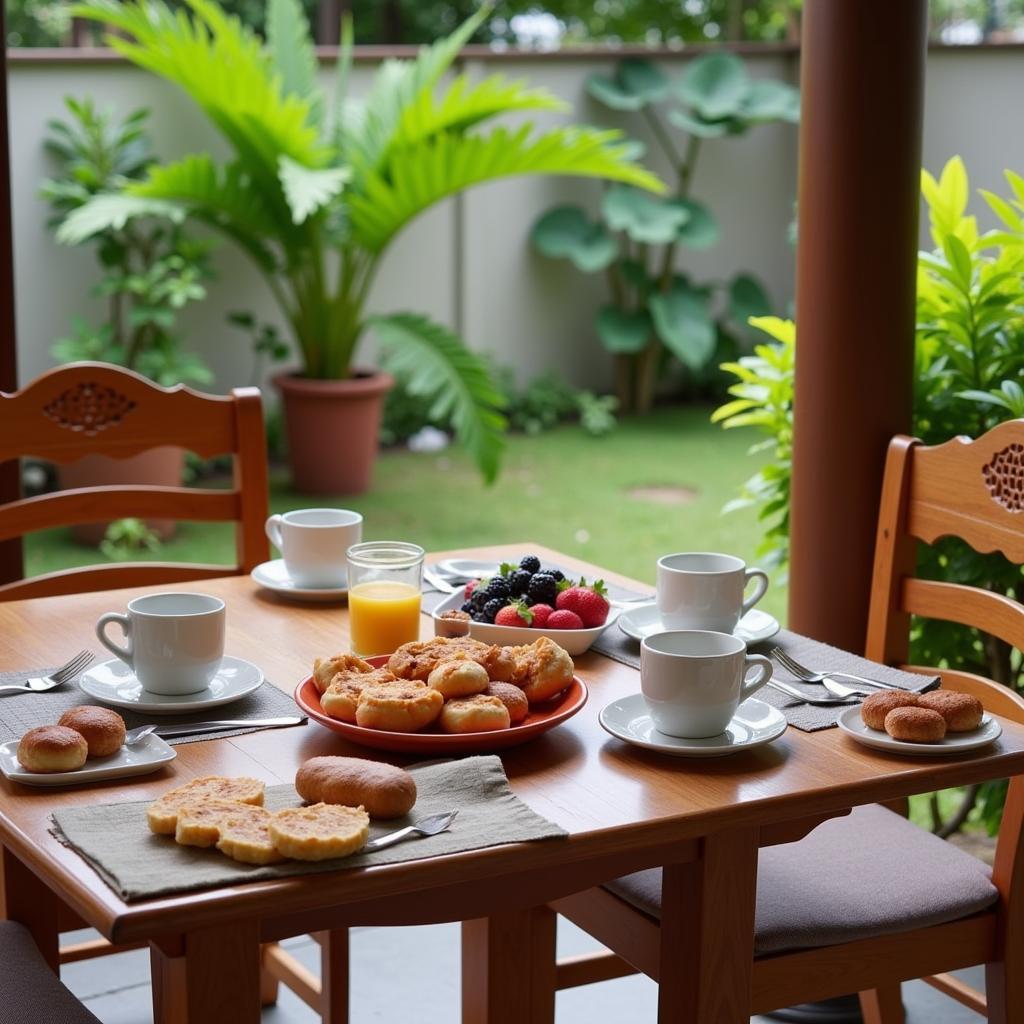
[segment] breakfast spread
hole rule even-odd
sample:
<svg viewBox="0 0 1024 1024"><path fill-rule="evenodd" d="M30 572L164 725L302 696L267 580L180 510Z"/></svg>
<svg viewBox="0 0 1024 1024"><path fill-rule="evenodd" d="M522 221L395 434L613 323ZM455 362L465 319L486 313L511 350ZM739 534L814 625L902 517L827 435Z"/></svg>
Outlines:
<svg viewBox="0 0 1024 1024"><path fill-rule="evenodd" d="M83 705L68 709L61 716L57 724L41 726L29 730L22 736L17 749L17 760L28 772L51 773L73 771L83 767L88 758L108 757L116 753L123 745L126 733L124 721L120 715L109 709L97 706Z"/></svg>
<svg viewBox="0 0 1024 1024"><path fill-rule="evenodd" d="M416 801L417 793L415 781L410 773L396 766L359 758L336 756L320 756L308 760L299 768L295 778L295 788L301 798L312 803L341 804L351 806L363 806L372 818L389 819L400 817L409 812Z"/></svg>
<svg viewBox="0 0 1024 1024"><path fill-rule="evenodd" d="M868 728L883 731L895 739L915 743L937 743L949 733L962 733L974 731L982 724L984 707L977 698L971 695L954 691L938 690L922 694L904 691L888 690L872 694L865 699L861 707L861 718Z"/></svg>

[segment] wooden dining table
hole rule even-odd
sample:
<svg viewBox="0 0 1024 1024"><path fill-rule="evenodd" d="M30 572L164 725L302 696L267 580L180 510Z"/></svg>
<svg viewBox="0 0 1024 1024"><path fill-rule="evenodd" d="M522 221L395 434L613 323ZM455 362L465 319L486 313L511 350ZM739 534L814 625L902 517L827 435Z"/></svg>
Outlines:
<svg viewBox="0 0 1024 1024"><path fill-rule="evenodd" d="M578 674L590 688L589 703L575 717L535 740L500 754L512 789L531 809L568 830L568 838L506 845L453 855L205 890L133 902L123 901L79 855L53 838L50 814L62 808L151 799L196 775L253 775L270 784L291 782L299 765L312 755L343 754L410 762L359 748L317 724L178 745L176 761L153 775L60 789L40 789L0 782L0 840L4 849L4 893L7 916L28 925L46 958L55 965L63 903L113 943L147 941L151 949L155 1018L160 1024L258 1021L260 945L297 935L351 927L463 922L462 1017L469 1024L552 1021L555 928L548 902L640 869L664 866L661 951L659 1022L738 1024L749 1019L758 848L797 840L823 821L863 804L1015 775L1024 771L1024 729L1005 720L999 741L966 757L910 758L863 748L835 729L806 733L791 727L773 744L730 757L696 760L672 758L626 745L602 731L597 714L609 701L639 691L638 671L591 651L575 659ZM228 652L258 663L270 683L289 692L310 672L314 657L347 649L349 630L345 606L286 603L243 576L204 581L201 589L226 600ZM105 611L122 611L132 592L111 591L0 604L0 671L51 666L92 641L94 621ZM439 554L502 561L535 550L545 562L638 589L644 585L529 542ZM394 963L394 985L402 985L401 963ZM433 635L430 620L423 616L423 636Z"/></svg>

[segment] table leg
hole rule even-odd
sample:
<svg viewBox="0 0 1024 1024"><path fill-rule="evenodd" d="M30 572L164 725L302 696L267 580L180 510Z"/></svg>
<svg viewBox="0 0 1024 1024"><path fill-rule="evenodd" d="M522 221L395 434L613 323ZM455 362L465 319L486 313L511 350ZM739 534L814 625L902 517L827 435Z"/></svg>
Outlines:
<svg viewBox="0 0 1024 1024"><path fill-rule="evenodd" d="M6 919L19 922L29 930L39 950L50 967L59 975L59 920L60 900L38 877L7 849L3 847L2 864L3 903Z"/></svg>
<svg viewBox="0 0 1024 1024"><path fill-rule="evenodd" d="M702 844L702 854L698 861L665 866L663 870L660 946L658 1024L747 1024L750 1016L758 844L757 829L733 829L707 837Z"/></svg>
<svg viewBox="0 0 1024 1024"><path fill-rule="evenodd" d="M187 1014L185 957L181 956L174 957L166 955L156 944L151 944L150 951L152 998L154 1024L187 1024L188 1019Z"/></svg>
<svg viewBox="0 0 1024 1024"><path fill-rule="evenodd" d="M347 1024L349 1017L349 929L342 928L324 932L320 943L321 951L321 1014L322 1024Z"/></svg>
<svg viewBox="0 0 1024 1024"><path fill-rule="evenodd" d="M547 907L537 907L500 914L489 918L464 922L462 928L462 1024L553 1024L554 1018L556 914Z"/></svg>

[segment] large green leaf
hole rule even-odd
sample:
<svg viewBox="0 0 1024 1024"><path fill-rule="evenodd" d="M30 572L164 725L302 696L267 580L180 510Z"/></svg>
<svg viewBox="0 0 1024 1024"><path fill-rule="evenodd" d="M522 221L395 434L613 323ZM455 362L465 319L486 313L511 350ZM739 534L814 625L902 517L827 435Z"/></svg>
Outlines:
<svg viewBox="0 0 1024 1024"><path fill-rule="evenodd" d="M690 248L700 250L716 245L720 237L720 226L709 208L698 201L686 199L673 199L669 202L687 211L689 217L682 225L677 234L677 241Z"/></svg>
<svg viewBox="0 0 1024 1024"><path fill-rule="evenodd" d="M688 367L696 373L705 367L715 351L716 337L715 325L710 315L707 297L702 293L694 289L684 279L676 279L668 292L652 296L649 304L656 331L667 348Z"/></svg>
<svg viewBox="0 0 1024 1024"><path fill-rule="evenodd" d="M772 310L771 301L765 289L757 279L748 274L738 274L731 282L729 288L729 315L738 323L745 326L752 321L770 315Z"/></svg>
<svg viewBox="0 0 1024 1024"><path fill-rule="evenodd" d="M340 194L345 184L351 177L351 169L346 167L310 169L282 155L279 172L282 187L295 224L301 224L310 216Z"/></svg>
<svg viewBox="0 0 1024 1024"><path fill-rule="evenodd" d="M613 77L592 74L587 81L587 91L596 99L614 110L635 111L649 104L663 99L667 92L669 84L662 70L649 61L642 58L624 58L617 66Z"/></svg>
<svg viewBox="0 0 1024 1024"><path fill-rule="evenodd" d="M592 222L581 208L574 206L560 206L552 209L539 218L531 231L531 240L536 249L550 258L568 258L580 269L587 273L603 270L615 260L618 249L615 238L607 232L601 224Z"/></svg>
<svg viewBox="0 0 1024 1024"><path fill-rule="evenodd" d="M800 107L799 91L788 83L772 80L751 80L740 108L740 116L745 120L752 123L760 123L778 120L794 122L799 121Z"/></svg>
<svg viewBox="0 0 1024 1024"><path fill-rule="evenodd" d="M266 34L267 46L273 66L281 77L281 84L285 94L293 94L310 102L310 119L319 125L323 112L323 97L318 81L319 66L310 36L308 20L299 0L268 0L266 8Z"/></svg>
<svg viewBox="0 0 1024 1024"><path fill-rule="evenodd" d="M160 217L181 223L189 212L185 205L167 200L120 194L99 194L82 206L72 211L58 227L56 233L57 240L62 244L76 245L105 230L121 230L130 220L141 217Z"/></svg>
<svg viewBox="0 0 1024 1024"><path fill-rule="evenodd" d="M623 181L656 191L665 188L653 174L625 158L620 132L572 127L556 128L538 136L531 136L531 124L518 129L498 128L486 136L443 132L416 145L394 151L382 171L373 173L347 193L351 226L355 239L373 253L382 251L393 237L415 216L438 201L475 184L511 176L530 174L556 174L584 176Z"/></svg>
<svg viewBox="0 0 1024 1024"><path fill-rule="evenodd" d="M729 121L705 121L698 116L679 109L669 109L668 118L674 125L691 134L703 138L719 138L727 134L729 130Z"/></svg>
<svg viewBox="0 0 1024 1024"><path fill-rule="evenodd" d="M467 448L486 480L490 483L496 478L504 445L503 435L507 422L503 414L504 398L492 379L484 361L469 350L455 334L422 316L407 313L371 317L369 323L382 347L385 366L402 377L411 393L433 399L429 417L436 420L450 421L461 443Z"/></svg>
<svg viewBox="0 0 1024 1024"><path fill-rule="evenodd" d="M678 92L687 104L694 108L702 118L712 121L731 117L740 113L749 88L749 80L742 60L733 54L716 53L699 58L689 66L678 83Z"/></svg>
<svg viewBox="0 0 1024 1024"><path fill-rule="evenodd" d="M634 354L643 350L647 345L651 332L651 319L645 310L625 311L614 305L606 305L597 313L596 324L598 334L605 348L610 352L617 354Z"/></svg>
<svg viewBox="0 0 1024 1024"><path fill-rule="evenodd" d="M689 218L689 212L682 206L670 200L663 200L644 191L625 185L617 184L606 190L602 203L602 213L607 224L614 231L624 231L633 241L649 244L666 244L675 240L677 234Z"/></svg>

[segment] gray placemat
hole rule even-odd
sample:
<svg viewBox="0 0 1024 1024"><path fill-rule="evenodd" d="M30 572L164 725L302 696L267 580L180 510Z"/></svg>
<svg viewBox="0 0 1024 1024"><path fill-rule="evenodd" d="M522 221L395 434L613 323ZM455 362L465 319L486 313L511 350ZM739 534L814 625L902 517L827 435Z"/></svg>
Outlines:
<svg viewBox="0 0 1024 1024"><path fill-rule="evenodd" d="M800 663L818 671L844 671L875 680L888 686L922 692L937 687L939 678L910 673L876 663L823 643L783 629L767 642L751 647L754 652L765 654L771 646L779 646ZM833 727L841 713L846 709L846 705L818 706L802 704L782 693L765 686L756 694L757 698L781 710L790 725L807 732ZM613 626L603 634L591 649L628 666L640 669L640 643ZM773 660L773 676L796 687L811 697L828 696L823 686L802 684Z"/></svg>
<svg viewBox="0 0 1024 1024"><path fill-rule="evenodd" d="M128 729L147 724L169 725L190 724L223 719L259 719L294 715L300 712L292 697L265 681L257 690L240 700L195 713L179 715L152 715L118 707L114 709L122 716ZM97 703L96 699L83 692L75 682L44 693L0 694L0 743L18 739L31 728L56 723L64 711L77 705ZM169 738L165 742L175 745L221 738L259 731L257 727L229 729L192 736ZM47 675L54 667L0 673L0 684L17 684L30 677Z"/></svg>
<svg viewBox="0 0 1024 1024"><path fill-rule="evenodd" d="M566 830L535 813L511 792L499 757L487 755L412 767L419 795L411 816L391 821L370 823L371 838L403 827L429 815L457 809L458 814L449 831L431 837L406 841L380 850L329 861L313 862L291 861L276 865L260 866L236 863L214 849L179 846L172 837L154 835L147 827L145 812L148 802L109 804L65 809L52 815L54 836L80 854L115 892L128 901L218 886L414 860L475 850L497 845L567 836ZM265 805L270 810L302 805L291 784L267 788Z"/></svg>

